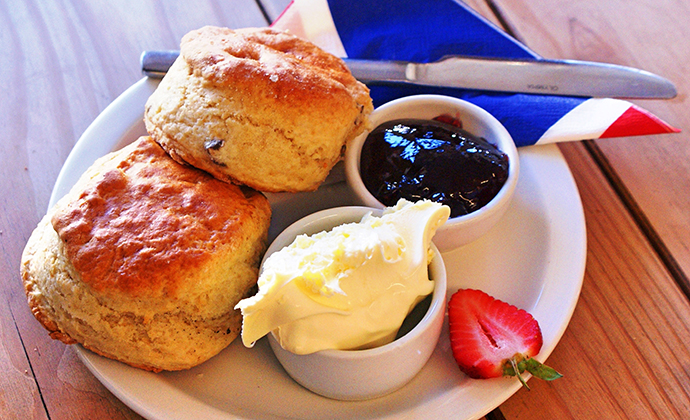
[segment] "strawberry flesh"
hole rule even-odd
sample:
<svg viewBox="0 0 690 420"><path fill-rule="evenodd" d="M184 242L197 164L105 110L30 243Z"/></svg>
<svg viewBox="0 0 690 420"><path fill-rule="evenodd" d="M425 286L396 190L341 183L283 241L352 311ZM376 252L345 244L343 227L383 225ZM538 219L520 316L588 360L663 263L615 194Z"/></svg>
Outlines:
<svg viewBox="0 0 690 420"><path fill-rule="evenodd" d="M536 320L527 312L505 302L496 299L482 291L470 289L462 289L453 294L448 305L450 341L453 355L461 370L472 378L483 379L515 374L511 359L515 360L515 365L521 373L526 367L524 361L538 354L543 344L542 333Z"/></svg>

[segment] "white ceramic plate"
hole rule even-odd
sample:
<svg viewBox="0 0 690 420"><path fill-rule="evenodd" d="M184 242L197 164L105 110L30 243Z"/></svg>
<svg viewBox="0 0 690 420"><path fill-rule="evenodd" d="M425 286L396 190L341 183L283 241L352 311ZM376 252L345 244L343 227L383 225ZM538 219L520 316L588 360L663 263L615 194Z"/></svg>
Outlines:
<svg viewBox="0 0 690 420"><path fill-rule="evenodd" d="M386 397L364 402L342 402L321 397L306 390L292 380L278 363L264 338L252 349L244 348L239 339L213 359L188 371L156 374L142 371L96 355L77 346L80 357L93 374L115 395L135 411L147 418L164 420L199 418L208 419L373 419L394 418L437 419L442 418L477 419L499 405L520 388L516 379L472 380L463 375L455 364L450 350L446 323L439 345L421 373L402 389ZM486 236L467 246L444 254L448 275L449 295L459 288L477 288L531 312L539 322L544 336L544 346L537 358L543 361L553 350L567 326L579 296L585 268L586 238L583 210L574 180L559 150L553 145L520 149L521 176L512 206L499 224ZM100 114L76 144L60 173L50 200L51 206L62 197L95 159L132 141L146 132L142 120L145 101L158 84L155 80L142 79L125 92ZM268 195L275 214L270 233L271 239L296 219L320 209L352 204L352 198L342 176L342 168L337 167L324 185L314 193Z"/></svg>

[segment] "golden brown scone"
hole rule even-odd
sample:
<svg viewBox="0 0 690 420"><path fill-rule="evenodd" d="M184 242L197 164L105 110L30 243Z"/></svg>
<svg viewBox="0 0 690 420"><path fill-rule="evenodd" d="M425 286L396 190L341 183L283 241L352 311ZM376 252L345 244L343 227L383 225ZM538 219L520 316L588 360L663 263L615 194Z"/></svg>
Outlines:
<svg viewBox="0 0 690 420"><path fill-rule="evenodd" d="M207 171L220 179L268 192L315 190L339 160L346 143L366 129L373 107L368 88L353 77L342 60L291 34L268 28L251 28L235 30L216 27L205 27L184 35L181 44L181 53L147 103L145 109L145 121L148 132L176 159Z"/></svg>
<svg viewBox="0 0 690 420"><path fill-rule="evenodd" d="M69 344L76 342L95 352L140 368L154 371L187 369L205 361L225 348L240 333L241 315L233 307L256 283L260 258L264 250L270 218L269 204L262 194L217 180L205 172L175 162L150 137L142 137L137 142L100 159L82 176L77 184L42 220L28 241L21 261L21 274L32 312L54 338Z"/></svg>

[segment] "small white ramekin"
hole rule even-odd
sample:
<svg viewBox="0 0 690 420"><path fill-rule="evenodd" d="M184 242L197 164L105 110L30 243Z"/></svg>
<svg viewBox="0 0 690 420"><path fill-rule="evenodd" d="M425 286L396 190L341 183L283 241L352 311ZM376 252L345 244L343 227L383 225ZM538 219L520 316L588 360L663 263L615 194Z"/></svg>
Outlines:
<svg viewBox="0 0 690 420"><path fill-rule="evenodd" d="M433 258L429 266L430 277L435 282L428 309L420 311L413 311L405 322L414 325L410 331L386 345L366 350L325 350L305 355L297 355L283 349L272 334L267 337L276 356L289 375L304 387L320 395L339 400L366 400L386 395L404 386L421 370L431 356L440 336L445 312L447 283L444 262L438 249L432 245ZM281 233L270 246L264 258L290 244L297 235L317 233L345 223L358 222L368 211L378 216L381 210L364 207L340 207L320 211L297 221ZM422 318L413 319L415 314Z"/></svg>
<svg viewBox="0 0 690 420"><path fill-rule="evenodd" d="M372 129L387 121L409 118L422 119L432 119L445 114L449 115L461 121L463 129L492 143L507 155L509 160L508 178L500 191L491 201L481 208L469 214L451 218L439 228L434 238L434 242L441 252L449 251L474 241L489 231L504 214L510 203L517 184L519 172L519 157L514 141L503 125L494 117L483 109L466 101L451 97L439 95L416 95L398 99L385 104L374 110L371 116ZM369 133L364 133L353 140L348 146L345 157L345 171L348 184L360 203L365 206L377 208L385 208L366 188L360 175L360 153Z"/></svg>

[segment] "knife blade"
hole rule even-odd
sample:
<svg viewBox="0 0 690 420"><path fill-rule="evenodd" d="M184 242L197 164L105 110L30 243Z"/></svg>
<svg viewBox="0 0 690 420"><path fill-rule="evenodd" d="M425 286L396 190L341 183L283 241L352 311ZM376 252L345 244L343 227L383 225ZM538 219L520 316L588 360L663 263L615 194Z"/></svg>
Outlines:
<svg viewBox="0 0 690 420"><path fill-rule="evenodd" d="M485 58L458 56L449 56L430 63L419 63L395 61L344 59L353 76L365 83L398 83L427 86L567 96L656 99L673 99L677 94L674 84L661 76L639 69L613 64L573 60L550 60L540 59L530 60ZM153 79L163 77L178 55L178 50L144 51L141 57L142 72Z"/></svg>

